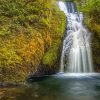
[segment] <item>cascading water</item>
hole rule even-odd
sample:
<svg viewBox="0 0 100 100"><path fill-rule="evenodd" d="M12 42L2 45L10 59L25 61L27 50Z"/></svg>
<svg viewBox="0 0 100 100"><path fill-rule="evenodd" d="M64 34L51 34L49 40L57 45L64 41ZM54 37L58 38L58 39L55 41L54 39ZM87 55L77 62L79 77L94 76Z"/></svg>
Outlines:
<svg viewBox="0 0 100 100"><path fill-rule="evenodd" d="M65 36L63 43L62 53L61 58L61 72L66 72L64 71L75 73L79 73L84 72L84 73L88 72L92 72L93 71L92 62L91 50L90 43L90 34L87 29L83 26L83 15L80 11L80 13L77 12L77 10L76 6L74 2L70 2L64 3L66 2L59 1L58 4L60 8L65 14L67 18L67 28Z"/></svg>

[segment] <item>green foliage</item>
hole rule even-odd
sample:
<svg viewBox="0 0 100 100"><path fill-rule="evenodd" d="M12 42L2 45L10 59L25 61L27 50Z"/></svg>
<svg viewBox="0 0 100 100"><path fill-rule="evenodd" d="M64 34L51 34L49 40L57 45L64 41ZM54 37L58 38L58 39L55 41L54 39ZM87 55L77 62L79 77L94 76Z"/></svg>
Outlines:
<svg viewBox="0 0 100 100"><path fill-rule="evenodd" d="M16 54L16 52L12 50L14 49L8 49L4 47L2 48L0 48L0 67L8 67L6 66L11 67L17 66L15 65L18 64L23 60Z"/></svg>
<svg viewBox="0 0 100 100"><path fill-rule="evenodd" d="M43 59L43 63L46 65L52 66L57 59L57 57L56 50L55 50L52 48L47 51L49 52L46 52Z"/></svg>
<svg viewBox="0 0 100 100"><path fill-rule="evenodd" d="M64 36L66 22L66 18L63 12L61 12L58 10L57 9L56 16L56 17L51 20L54 21L58 19L58 23L57 21L53 26L52 28L51 26L51 30L55 30L54 31L52 34L52 43L51 47L45 54L43 58L43 64L48 65L46 66L54 67L55 63L57 65L58 56L60 55L60 50L62 37Z"/></svg>
<svg viewBox="0 0 100 100"><path fill-rule="evenodd" d="M17 1L11 0L0 0L0 22L2 27L0 27L0 29L1 31L5 31L6 32L0 32L0 36L1 35L11 34L12 33L11 31L17 32L15 31L20 29L18 28L21 27L23 29L27 27L25 27L26 23L32 26L34 25L35 27L39 28L50 27L51 9L52 9L51 6L51 1L41 0L43 1L39 0L15 0ZM8 23L8 27L7 25L5 26L6 23ZM8 32L9 30L9 33Z"/></svg>
<svg viewBox="0 0 100 100"><path fill-rule="evenodd" d="M85 1L81 0L75 0L78 5L79 10L81 10L82 11L95 21L96 23L100 23L100 0L83 0Z"/></svg>
<svg viewBox="0 0 100 100"><path fill-rule="evenodd" d="M17 82L25 80L25 79L30 73L34 73L36 72L38 67L42 60L43 58L43 64L45 64L49 66L47 67L52 67L56 62L58 58L59 48L61 44L61 40L63 36L65 28L65 17L63 13L59 10L56 4L56 0L0 0L0 81L15 81Z"/></svg>

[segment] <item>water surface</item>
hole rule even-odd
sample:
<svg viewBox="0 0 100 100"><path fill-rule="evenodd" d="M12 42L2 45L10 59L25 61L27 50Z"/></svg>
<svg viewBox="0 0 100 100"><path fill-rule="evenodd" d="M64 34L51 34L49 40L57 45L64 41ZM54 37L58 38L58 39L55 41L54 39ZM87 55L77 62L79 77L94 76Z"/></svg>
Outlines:
<svg viewBox="0 0 100 100"><path fill-rule="evenodd" d="M12 88L0 89L0 100L100 100L100 74L56 74L58 75L49 76L42 80L37 82L34 82L25 87L16 88Z"/></svg>

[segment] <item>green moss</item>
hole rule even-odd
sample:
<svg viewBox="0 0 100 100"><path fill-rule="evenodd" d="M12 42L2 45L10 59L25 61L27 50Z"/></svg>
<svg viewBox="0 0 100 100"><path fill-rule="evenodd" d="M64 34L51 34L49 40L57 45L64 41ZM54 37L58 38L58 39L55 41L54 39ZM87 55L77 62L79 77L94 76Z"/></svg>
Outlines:
<svg viewBox="0 0 100 100"><path fill-rule="evenodd" d="M43 64L49 66L50 67L54 67L55 63L57 66L55 67L58 67L57 61L59 56L60 56L60 52L61 48L60 49L62 42L62 38L64 35L66 22L66 18L64 14L64 13L59 11L59 13L57 16L56 14L58 21L59 19L59 24L57 28L53 29L56 30L54 32L56 33L53 33L53 36L54 40L52 42L51 48L49 49L48 50L45 54L43 58ZM59 16L60 15L60 18Z"/></svg>
<svg viewBox="0 0 100 100"><path fill-rule="evenodd" d="M48 65L46 66L52 67L55 65L58 60L60 52L61 41L63 37L65 29L66 19L64 13L60 11L56 3L56 0L15 0L17 1L11 0L0 0L0 81L2 81L9 82L7 81L15 82L13 81L19 82L25 80L25 79L30 73L34 74L37 70L40 64L42 59L43 59L43 64Z"/></svg>
<svg viewBox="0 0 100 100"><path fill-rule="evenodd" d="M14 49L2 48L0 50L0 68L3 67L9 67L7 66L11 67L15 67L14 66L22 61L21 57L18 56L15 51L12 50Z"/></svg>
<svg viewBox="0 0 100 100"><path fill-rule="evenodd" d="M46 52L43 58L43 64L47 65L52 66L57 59L57 55L58 55L56 51L52 48L47 51L49 52Z"/></svg>

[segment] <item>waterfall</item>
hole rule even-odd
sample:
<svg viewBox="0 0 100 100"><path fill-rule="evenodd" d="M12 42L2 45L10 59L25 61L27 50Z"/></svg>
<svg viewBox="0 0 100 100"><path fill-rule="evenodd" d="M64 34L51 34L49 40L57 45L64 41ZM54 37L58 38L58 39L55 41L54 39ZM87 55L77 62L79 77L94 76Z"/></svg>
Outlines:
<svg viewBox="0 0 100 100"><path fill-rule="evenodd" d="M61 59L61 70L59 71L64 72L79 73L84 72L84 73L88 72L92 72L93 70L92 58L91 53L90 41L91 33L84 27L83 22L83 13L81 12L78 13L77 8L74 2L70 2L64 3L66 2L59 1L58 3L59 7L65 14L67 18L67 28L63 42L63 45Z"/></svg>

